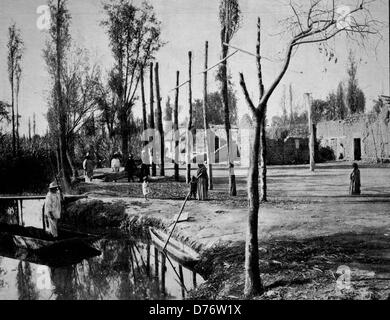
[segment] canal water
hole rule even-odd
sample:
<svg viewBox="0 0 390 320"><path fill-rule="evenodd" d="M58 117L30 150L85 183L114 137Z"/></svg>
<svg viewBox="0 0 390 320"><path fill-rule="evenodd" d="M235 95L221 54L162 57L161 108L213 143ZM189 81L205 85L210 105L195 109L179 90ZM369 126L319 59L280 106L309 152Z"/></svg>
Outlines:
<svg viewBox="0 0 390 320"><path fill-rule="evenodd" d="M140 239L115 239L103 238L94 243L95 249L84 256L74 257L52 257L49 262L31 254L6 248L0 243L0 300L21 299L36 300L40 299L51 300L61 299L72 300L123 300L156 299L182 299L186 297L189 290L204 282L201 276L181 265L171 258L167 259L152 244ZM43 222L41 216L43 201L39 200L23 201L22 207L14 203L0 203L0 222L15 223L22 223L26 226L41 227Z"/></svg>

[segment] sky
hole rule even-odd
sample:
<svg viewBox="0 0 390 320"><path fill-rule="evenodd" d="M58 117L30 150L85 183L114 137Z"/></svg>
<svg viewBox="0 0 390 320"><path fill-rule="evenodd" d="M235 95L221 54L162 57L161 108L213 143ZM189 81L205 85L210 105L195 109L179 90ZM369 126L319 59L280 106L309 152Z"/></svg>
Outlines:
<svg viewBox="0 0 390 320"><path fill-rule="evenodd" d="M380 94L389 94L389 0L377 0L371 11L372 15L386 24L382 31L383 39L375 48L372 41L364 50L341 35L331 41L338 63L328 62L326 57L320 54L316 45L304 45L295 52L287 73L269 101L267 114L268 118L282 113L280 103L284 88L293 87L294 104L302 105L304 92L311 92L314 99L325 99L330 91L336 90L338 83L347 79L346 70L349 49L354 51L358 64L358 81L367 98L366 109L371 110L373 102ZM193 99L202 98L203 76L199 73L203 70L205 41L209 41L209 67L220 60L220 51L218 10L219 0L149 0L162 24L162 38L167 44L155 55L160 67L160 86L163 107L168 96L174 98L173 88L176 82L176 71L180 70L181 82L188 80L188 51L193 51ZM35 112L37 121L37 133L44 133L48 127L45 117L47 109L46 99L49 88L49 78L42 54L48 32L37 27L37 21L40 16L36 8L46 4L46 0L0 0L0 100L9 102L11 97L7 71L7 27L14 21L20 29L26 47L23 63L23 73L20 94L21 134L26 134L28 120ZM263 59L263 76L266 89L271 84L281 67L281 63L288 38L278 35L282 28L280 20L293 14L290 8L284 0L239 0L242 13L242 26L231 41L232 45L255 53L256 43L256 29L257 17L261 16L262 34L262 45L261 54L268 59ZM99 23L104 17L100 0L68 0L68 7L72 16L71 33L74 43L88 50L91 62L100 64L104 71L109 71L113 62L107 37ZM239 71L244 73L250 95L257 101L257 78L255 58L244 53L237 53L229 59L228 65L238 100L238 117L249 112L239 85ZM188 105L188 86L183 86L180 90L181 119L185 118ZM209 76L209 91L218 90L218 83L214 80L214 69ZM134 107L134 115L141 116L141 106L138 102ZM355 3L355 0L345 0L345 4Z"/></svg>

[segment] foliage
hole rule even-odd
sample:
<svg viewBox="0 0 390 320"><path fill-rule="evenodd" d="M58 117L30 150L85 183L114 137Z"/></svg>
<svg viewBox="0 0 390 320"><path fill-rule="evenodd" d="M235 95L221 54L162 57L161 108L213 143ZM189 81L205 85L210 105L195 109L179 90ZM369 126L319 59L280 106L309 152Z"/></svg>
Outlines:
<svg viewBox="0 0 390 320"><path fill-rule="evenodd" d="M64 64L64 69L61 76L62 91L63 97L63 106L66 112L66 135L68 142L72 143L72 137L85 125L85 119L97 109L96 97L98 90L98 80L100 76L100 68L96 65L90 65L87 51L79 48L74 48L70 53ZM48 99L49 107L47 118L51 132L58 136L58 126L59 116L55 108L55 95L51 94Z"/></svg>
<svg viewBox="0 0 390 320"><path fill-rule="evenodd" d="M113 68L110 73L108 86L112 91L112 95L109 99L107 90L103 91L104 95L100 100L105 113L104 117L107 121L108 126L113 125L114 121L118 120L119 124L119 130L122 140L122 153L126 156L128 149L129 124L132 108L137 98L136 94L140 79L141 71L154 57L154 55L163 44L160 38L160 23L156 17L152 6L145 2L139 7L125 0L109 0L102 4L107 17L101 23L106 29L115 63ZM111 100L113 104L107 104L107 99ZM108 129L113 134L113 127Z"/></svg>
<svg viewBox="0 0 390 320"><path fill-rule="evenodd" d="M9 38L7 46L8 50L8 68L9 82L13 82L17 74L21 68L20 66L24 49L24 43L21 37L20 29L17 28L15 23L8 28Z"/></svg>
<svg viewBox="0 0 390 320"><path fill-rule="evenodd" d="M328 146L324 147L320 146L318 152L318 159L316 159L320 162L331 161L336 159L334 152L332 148Z"/></svg>
<svg viewBox="0 0 390 320"><path fill-rule="evenodd" d="M52 22L49 29L49 35L47 39L43 54L48 70L48 72L54 82L56 79L57 59L60 58L61 62L60 68L64 68L63 67L62 63L64 63L69 49L71 45L71 36L69 31L71 19L71 16L66 6L68 0L61 0L57 3L58 0L49 0L49 5L51 17L53 17ZM59 25L60 30L57 29ZM59 4L58 8L57 4Z"/></svg>
<svg viewBox="0 0 390 320"><path fill-rule="evenodd" d="M165 114L163 119L166 121L172 121L173 115L173 109L171 105L170 99L169 95L166 102L165 110Z"/></svg>
<svg viewBox="0 0 390 320"><path fill-rule="evenodd" d="M383 99L379 98L380 99L372 101L374 102L374 103L372 111L373 113L378 115L379 114L381 113L385 105Z"/></svg>
<svg viewBox="0 0 390 320"><path fill-rule="evenodd" d="M8 103L1 101L0 102L0 124L3 120L4 121L8 123L10 122L9 111L7 109L11 107Z"/></svg>
<svg viewBox="0 0 390 320"><path fill-rule="evenodd" d="M241 11L237 0L221 0L219 8L219 18L221 26L221 40L226 43L230 43L230 41L234 35L240 27L242 18L241 15Z"/></svg>
<svg viewBox="0 0 390 320"><path fill-rule="evenodd" d="M348 77L347 96L347 103L349 110L351 114L358 113L364 113L365 109L365 96L363 92L358 85L358 81L356 77L357 71L357 63L355 59L354 55L352 51L350 51L349 58L349 66L347 71L349 78Z"/></svg>
<svg viewBox="0 0 390 320"><path fill-rule="evenodd" d="M0 193L14 194L43 192L47 190L47 185L51 182L54 177L54 169L51 168L54 166L53 160L55 157L49 153L49 140L45 137L40 137L36 136L32 142L27 139L21 139L20 150L20 155L16 158L12 157L11 143L12 137L8 134L0 135L0 181L8 181L0 184Z"/></svg>
<svg viewBox="0 0 390 320"><path fill-rule="evenodd" d="M220 125L224 124L224 111L222 102L222 98L220 92L212 92L207 95L208 102L207 107L207 117L209 124ZM199 99L196 99L193 106L194 110L194 128L199 129L204 128L203 115L203 100ZM237 121L237 99L235 93L232 89L228 89L229 107L229 114L230 124L236 125Z"/></svg>

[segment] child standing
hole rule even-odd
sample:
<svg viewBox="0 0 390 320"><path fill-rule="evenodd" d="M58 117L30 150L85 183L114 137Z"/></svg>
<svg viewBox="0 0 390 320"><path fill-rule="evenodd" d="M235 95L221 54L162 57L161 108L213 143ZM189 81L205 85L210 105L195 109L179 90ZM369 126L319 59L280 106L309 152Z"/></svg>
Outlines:
<svg viewBox="0 0 390 320"><path fill-rule="evenodd" d="M148 193L149 195L151 191L150 189L149 182L147 177L144 177L142 187L143 194L146 202L147 200L148 202L148 197L147 199Z"/></svg>
<svg viewBox="0 0 390 320"><path fill-rule="evenodd" d="M194 199L196 199L197 193L197 180L195 176L192 176L191 180L189 184L190 184L190 194L189 199L191 199L193 195Z"/></svg>

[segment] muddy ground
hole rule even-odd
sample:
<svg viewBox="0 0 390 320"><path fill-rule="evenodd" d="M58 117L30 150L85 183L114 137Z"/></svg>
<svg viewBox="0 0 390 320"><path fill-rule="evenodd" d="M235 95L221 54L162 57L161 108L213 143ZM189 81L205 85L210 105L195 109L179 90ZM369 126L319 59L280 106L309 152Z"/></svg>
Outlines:
<svg viewBox="0 0 390 320"><path fill-rule="evenodd" d="M256 299L386 299L390 297L390 168L385 165L361 165L362 196L348 196L350 164L345 161L318 165L314 174L304 166L268 167L268 189L269 201L261 205L259 218L260 264L265 293ZM244 246L247 214L246 169L236 169L238 197L227 196L228 186L225 169L217 166L214 171L215 187L210 193L210 200L203 202L190 200L183 211L189 213L189 221L178 223L175 235L201 250L203 258L197 269L208 278L208 282L191 295L195 298L242 298L244 282ZM96 181L91 184L79 184L79 192L88 194L88 201L98 200L107 203L120 203L125 209L125 216L131 221L137 220L160 221L162 226L168 227L172 222L173 216L179 211L189 187L183 182L175 182L168 178L154 178L151 183L152 193L150 201L142 199L141 183L128 183L125 179L111 183ZM168 169L166 175L170 176L173 172Z"/></svg>

